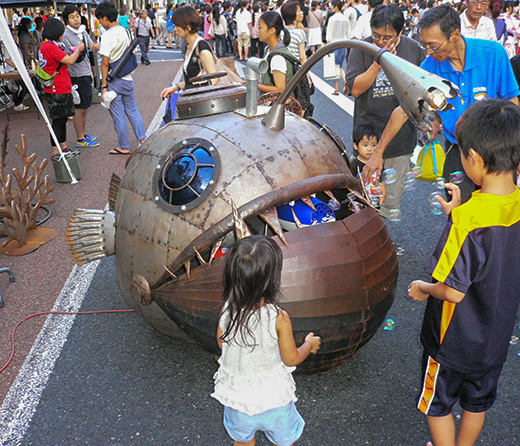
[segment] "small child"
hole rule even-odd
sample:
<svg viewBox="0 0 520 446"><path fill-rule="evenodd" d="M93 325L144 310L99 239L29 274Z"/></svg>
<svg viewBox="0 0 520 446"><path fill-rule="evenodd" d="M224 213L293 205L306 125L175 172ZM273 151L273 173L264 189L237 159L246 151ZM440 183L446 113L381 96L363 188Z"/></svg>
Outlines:
<svg viewBox="0 0 520 446"><path fill-rule="evenodd" d="M358 157L352 157L350 161L352 173L354 176L359 177L362 173L366 163L368 162L379 140L379 136L375 129L371 125L363 124L355 128L353 132L353 147L358 153ZM386 185L380 181L379 186L380 191L379 200L377 207L383 203L386 196Z"/></svg>
<svg viewBox="0 0 520 446"><path fill-rule="evenodd" d="M441 197L436 198L450 216L430 264L434 283L417 280L411 283L408 290L409 296L418 301L428 300L420 338L424 348L421 393L417 408L426 414L434 445L474 445L485 421L485 413L495 402L498 380L505 360L520 301L520 191L513 182L513 173L520 163L520 107L506 100L488 99L475 103L461 116L456 127L456 137L462 156L462 164L467 176L482 189L473 192L471 199L461 206L460 188L453 184L445 185L453 199L448 203ZM463 410L457 435L451 409L458 400Z"/></svg>
<svg viewBox="0 0 520 446"><path fill-rule="evenodd" d="M258 430L264 431L269 440L279 446L290 446L301 436L305 423L295 407L295 384L291 372L311 353L315 353L320 347L321 339L310 332L300 347L296 348L290 316L279 307L278 300L280 290L283 256L280 248L272 238L256 235L239 240L231 247L226 257L224 276L224 305L219 322L217 339L223 353L219 360L220 367L215 376L215 390L212 396L224 405L224 426L236 445L255 445L255 435Z"/></svg>

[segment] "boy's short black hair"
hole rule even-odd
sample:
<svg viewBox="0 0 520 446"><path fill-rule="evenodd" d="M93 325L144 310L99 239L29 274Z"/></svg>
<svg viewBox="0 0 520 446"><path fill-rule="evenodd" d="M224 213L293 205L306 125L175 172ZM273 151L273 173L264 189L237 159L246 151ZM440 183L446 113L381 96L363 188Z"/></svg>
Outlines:
<svg viewBox="0 0 520 446"><path fill-rule="evenodd" d="M456 140L465 159L469 156L469 150L473 149L482 157L488 173L503 173L516 170L520 163L520 107L505 99L493 99L489 98L474 103L466 110L457 123L456 128Z"/></svg>
<svg viewBox="0 0 520 446"><path fill-rule="evenodd" d="M63 11L62 12L62 16L63 20L66 25L69 23L69 15L70 15L77 11L81 16L81 12L80 8L74 5L66 5Z"/></svg>
<svg viewBox="0 0 520 446"><path fill-rule="evenodd" d="M368 138L375 137L379 141L379 134L372 125L366 124L362 124L355 128L352 134L353 142L356 146L365 136Z"/></svg>
<svg viewBox="0 0 520 446"><path fill-rule="evenodd" d="M54 18L50 18L52 19L48 19L44 26L42 33L42 39L47 39L51 41L58 41L60 37L64 34L65 30L65 26L61 20Z"/></svg>
<svg viewBox="0 0 520 446"><path fill-rule="evenodd" d="M116 6L110 1L105 1L96 7L95 14L98 19L105 17L108 21L112 23L118 20L118 12Z"/></svg>

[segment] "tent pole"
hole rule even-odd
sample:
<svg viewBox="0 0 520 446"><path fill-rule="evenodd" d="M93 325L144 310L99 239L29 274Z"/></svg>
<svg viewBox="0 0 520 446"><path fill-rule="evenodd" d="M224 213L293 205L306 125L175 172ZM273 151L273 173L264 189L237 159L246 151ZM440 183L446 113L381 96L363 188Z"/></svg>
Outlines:
<svg viewBox="0 0 520 446"><path fill-rule="evenodd" d="M99 59L97 51L94 53L94 75L95 79L94 83L94 87L101 86L100 79ZM87 7L88 20L90 31L90 36L93 41L95 41L94 30L95 23L93 24L91 23L92 11L92 5L88 2ZM94 94L97 94L98 92L95 88Z"/></svg>

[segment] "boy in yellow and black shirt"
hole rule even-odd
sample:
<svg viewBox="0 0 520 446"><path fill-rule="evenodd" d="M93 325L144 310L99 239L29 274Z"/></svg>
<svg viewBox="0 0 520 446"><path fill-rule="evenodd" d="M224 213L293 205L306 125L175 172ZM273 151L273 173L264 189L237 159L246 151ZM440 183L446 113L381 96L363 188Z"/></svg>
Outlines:
<svg viewBox="0 0 520 446"><path fill-rule="evenodd" d="M482 189L474 192L470 200L461 206L459 187L450 183L445 186L454 199L448 203L439 196L439 200L450 218L434 252L430 267L434 283L415 281L410 284L409 296L418 301L428 300L421 335L423 347L423 383L417 407L427 416L434 445L474 445L483 426L486 412L494 403L498 381L506 356L520 301L520 191L513 181L513 173L520 164L520 108L507 100L488 99L473 104L457 122L456 136L462 156L462 163L467 175ZM451 409L458 400L464 410L457 435Z"/></svg>

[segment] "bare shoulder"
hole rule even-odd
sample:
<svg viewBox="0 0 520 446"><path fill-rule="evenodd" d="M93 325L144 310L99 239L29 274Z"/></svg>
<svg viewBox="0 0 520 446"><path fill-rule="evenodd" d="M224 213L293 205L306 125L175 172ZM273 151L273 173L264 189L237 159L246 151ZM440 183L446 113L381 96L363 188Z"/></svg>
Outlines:
<svg viewBox="0 0 520 446"><path fill-rule="evenodd" d="M276 325L277 331L289 328L292 329L292 325L290 317L286 310L279 308L278 313L276 320Z"/></svg>

